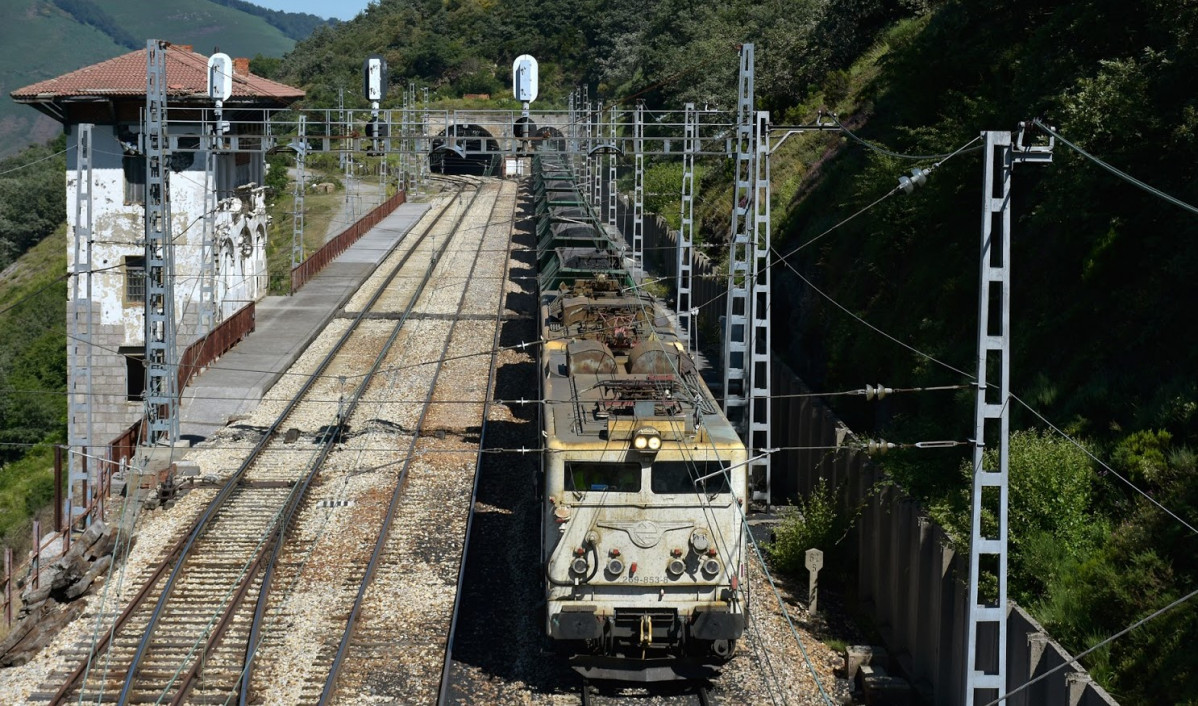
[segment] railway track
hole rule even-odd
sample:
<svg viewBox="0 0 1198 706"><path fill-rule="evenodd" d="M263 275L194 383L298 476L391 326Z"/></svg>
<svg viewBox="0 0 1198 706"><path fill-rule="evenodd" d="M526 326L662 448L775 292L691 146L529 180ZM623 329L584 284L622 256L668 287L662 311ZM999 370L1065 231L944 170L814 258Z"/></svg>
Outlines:
<svg viewBox="0 0 1198 706"><path fill-rule="evenodd" d="M402 239L373 280L381 280L358 315L346 324L338 342L258 441L251 455L214 495L187 534L162 557L157 569L144 578L143 587L95 646L76 650L86 656L75 670L64 675L48 701L58 703L80 699L101 703L184 702L226 702L252 667L251 615L270 597L273 571L280 547L285 547L297 512L334 449L361 418L357 413L409 317L377 322L368 313L394 319L395 302L406 297L413 305L429 287L433 270L426 265L448 252L452 234L471 209L462 203L468 190L472 203L486 187L464 185L416 237ZM299 440L279 433L295 420L325 420L315 428L300 429ZM392 328L388 341L380 346L379 323ZM345 396L345 381L352 377L356 383L350 396ZM417 282L409 272L415 268L427 274ZM297 454L305 441L308 448Z"/></svg>
<svg viewBox="0 0 1198 706"><path fill-rule="evenodd" d="M515 183L504 182L502 196L485 225L476 253L467 253L457 269L462 280L447 283L442 304L431 303L429 313L447 333L440 352L439 373L427 393L427 405L421 410L416 433L404 439L408 448L401 472L404 494L395 486L390 507L395 523L389 535L378 535L371 557L375 575L360 582L353 613L340 642L337 663L326 680L320 703L357 703L367 695L395 703L432 703L439 689L465 546L472 488L480 456L481 437L490 390L515 203ZM456 297L456 310L450 323L440 319ZM334 698L334 679L342 680Z"/></svg>

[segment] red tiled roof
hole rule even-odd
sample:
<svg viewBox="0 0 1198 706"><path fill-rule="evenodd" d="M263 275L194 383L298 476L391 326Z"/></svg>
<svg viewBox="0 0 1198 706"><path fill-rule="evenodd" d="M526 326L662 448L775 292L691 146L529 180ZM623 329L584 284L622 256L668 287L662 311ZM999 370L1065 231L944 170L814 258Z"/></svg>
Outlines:
<svg viewBox="0 0 1198 706"><path fill-rule="evenodd" d="M144 49L119 56L78 70L13 91L10 95L19 102L35 102L73 96L146 96L147 53ZM168 96L188 96L207 97L207 56L180 46L172 46L165 52ZM302 90L251 74L243 75L235 74L231 102L240 99L270 99L287 104L305 96Z"/></svg>

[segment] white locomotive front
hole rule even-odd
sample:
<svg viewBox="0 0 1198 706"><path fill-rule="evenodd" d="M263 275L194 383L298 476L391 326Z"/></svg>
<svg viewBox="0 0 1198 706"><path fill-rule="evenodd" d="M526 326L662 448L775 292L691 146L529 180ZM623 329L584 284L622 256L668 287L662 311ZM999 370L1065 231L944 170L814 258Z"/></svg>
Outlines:
<svg viewBox="0 0 1198 706"><path fill-rule="evenodd" d="M547 600L546 633L570 653L573 667L590 678L650 681L711 676L714 665L730 658L746 624L744 583L746 534L742 511L747 488L744 446L722 413L652 297L627 295L602 279L542 295L543 343L541 365L544 433L542 551Z"/></svg>

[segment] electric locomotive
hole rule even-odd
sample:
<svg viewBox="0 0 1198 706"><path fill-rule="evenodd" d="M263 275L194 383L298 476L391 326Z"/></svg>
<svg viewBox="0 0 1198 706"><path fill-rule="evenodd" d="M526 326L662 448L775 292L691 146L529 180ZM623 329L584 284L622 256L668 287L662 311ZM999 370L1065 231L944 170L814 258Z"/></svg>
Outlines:
<svg viewBox="0 0 1198 706"><path fill-rule="evenodd" d="M746 449L706 386L659 301L639 289L624 260L619 235L607 231L589 211L563 158L537 155L533 160L542 350L539 373L542 398L542 560L546 594L546 633L569 654L572 666L587 678L650 681L713 676L718 665L731 657L744 628L747 597L744 584L747 536L742 512L747 494Z"/></svg>

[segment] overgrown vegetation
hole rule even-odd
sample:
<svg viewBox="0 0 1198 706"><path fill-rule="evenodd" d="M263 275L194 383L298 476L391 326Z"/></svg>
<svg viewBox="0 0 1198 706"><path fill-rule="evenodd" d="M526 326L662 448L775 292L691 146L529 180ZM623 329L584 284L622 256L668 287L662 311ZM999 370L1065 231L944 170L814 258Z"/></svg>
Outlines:
<svg viewBox="0 0 1198 706"><path fill-rule="evenodd" d="M65 137L59 137L44 145L31 146L10 157L0 160L0 270L4 269L20 255L40 242L62 224L65 218L65 198L64 177L66 161L63 151L66 143Z"/></svg>
<svg viewBox="0 0 1198 706"><path fill-rule="evenodd" d="M1012 425L1019 431L1012 440L1011 590L1071 652L1078 652L1198 587L1194 533L1117 478L1122 476L1183 519L1198 517L1198 487L1193 450L1198 442L1198 334L1181 324L1198 294L1191 272L1198 263L1194 216L1120 181L1058 141L1052 166L1017 167L1013 195ZM985 129L1016 129L1018 121L1039 117L1099 157L1190 203L1198 202L1194 165L1198 143L1198 107L1173 88L1198 62L1192 38L1198 13L1178 1L1133 7L1107 3L1065 3L1049 8L1026 2L988 3L960 0L939 5L926 16L900 22L880 38L880 55L851 68L840 119L853 122L860 136L896 151L919 154L951 153ZM974 371L981 160L970 152L945 161L920 190L883 201L791 259L804 275L850 311L935 360L885 341L786 273L775 278L774 320L790 331L788 357L813 387L830 391L859 387L862 376L897 386L924 386L967 381L948 367ZM1123 704L1174 703L1198 691L1198 672L1181 647L1196 634L1198 610L1187 604L1128 635L1083 662ZM901 160L843 141L829 145L817 184L805 186L780 235L789 241L782 251L813 238L892 190L900 173L934 160ZM854 400L838 406L853 427L905 441L972 437L972 391L903 396L869 409ZM886 465L905 488L923 500L943 523L967 538L969 464L952 453L922 451L899 454ZM1052 431L1023 402L1077 438L1111 469L1096 463Z"/></svg>
<svg viewBox="0 0 1198 706"><path fill-rule="evenodd" d="M1198 100L1182 88L1198 66L1198 8L1183 0L1035 3L1028 0L859 0L855 2L583 2L380 0L353 21L321 27L280 62L258 57L254 69L307 89L309 106L335 105L339 86L355 106L362 57L376 51L389 60L393 87L385 107L396 106L409 79L428 86L451 106L465 93L507 93L512 58L530 52L541 60L541 106L560 106L579 82L604 101L677 109L686 101L727 109L735 106L737 43L753 41L757 52L757 108L770 110L776 124L803 123L826 107L866 140L907 154L949 154L986 130L1014 130L1019 121L1040 116L1087 150L1189 203L1198 203ZM1013 192L1012 426L1012 593L1075 653L1198 587L1198 537L1151 501L1192 522L1198 510L1198 330L1187 322L1198 293L1198 223L1191 214L1121 181L1058 142L1052 166L1019 166ZM870 150L843 134L819 133L793 139L774 156L774 239L781 253L822 236L788 261L839 304L925 356L881 338L780 267L773 278L774 345L816 390L858 389L864 379L904 388L968 382L976 354L980 161L975 150L946 159L905 159ZM1174 703L1198 692L1198 673L1188 648L1198 630L1198 610L1188 604L1126 636L1084 663L1125 704ZM856 429L900 441L972 437L972 390L894 396L872 408L857 398L841 398L837 411ZM887 458L891 475L960 537L966 524L969 460L952 451L908 451ZM726 160L703 164L696 209L704 240L714 244L726 237L732 173ZM802 505L774 548L792 557L818 534L823 489ZM676 218L676 166L661 162L646 170L651 206ZM911 167L938 164L926 186L872 205ZM1046 428L1046 419L1078 438L1110 471ZM32 236L10 226L0 236L15 255ZM27 429L60 429L52 410L35 411ZM289 244L289 222L277 217L270 241ZM49 379L39 359L20 372L30 380ZM60 166L50 176L62 195ZM1121 475L1152 498L1129 490Z"/></svg>
<svg viewBox="0 0 1198 706"><path fill-rule="evenodd" d="M45 505L53 495L52 444L66 442L66 355L65 336L67 283L66 279L65 228L59 227L53 236L45 238L21 259L21 267L9 267L0 274L0 328L5 332L0 347L0 541L19 549L29 545L28 523L34 512Z"/></svg>
<svg viewBox="0 0 1198 706"><path fill-rule="evenodd" d="M764 546L774 568L783 573L795 576L806 575L805 560L808 549L818 549L824 552L825 566L830 569L837 569L839 555L833 550L843 537L848 527L847 520L839 508L836 496L825 480L821 479L807 498L801 498L796 505L783 507L781 523L775 528L773 541Z"/></svg>

